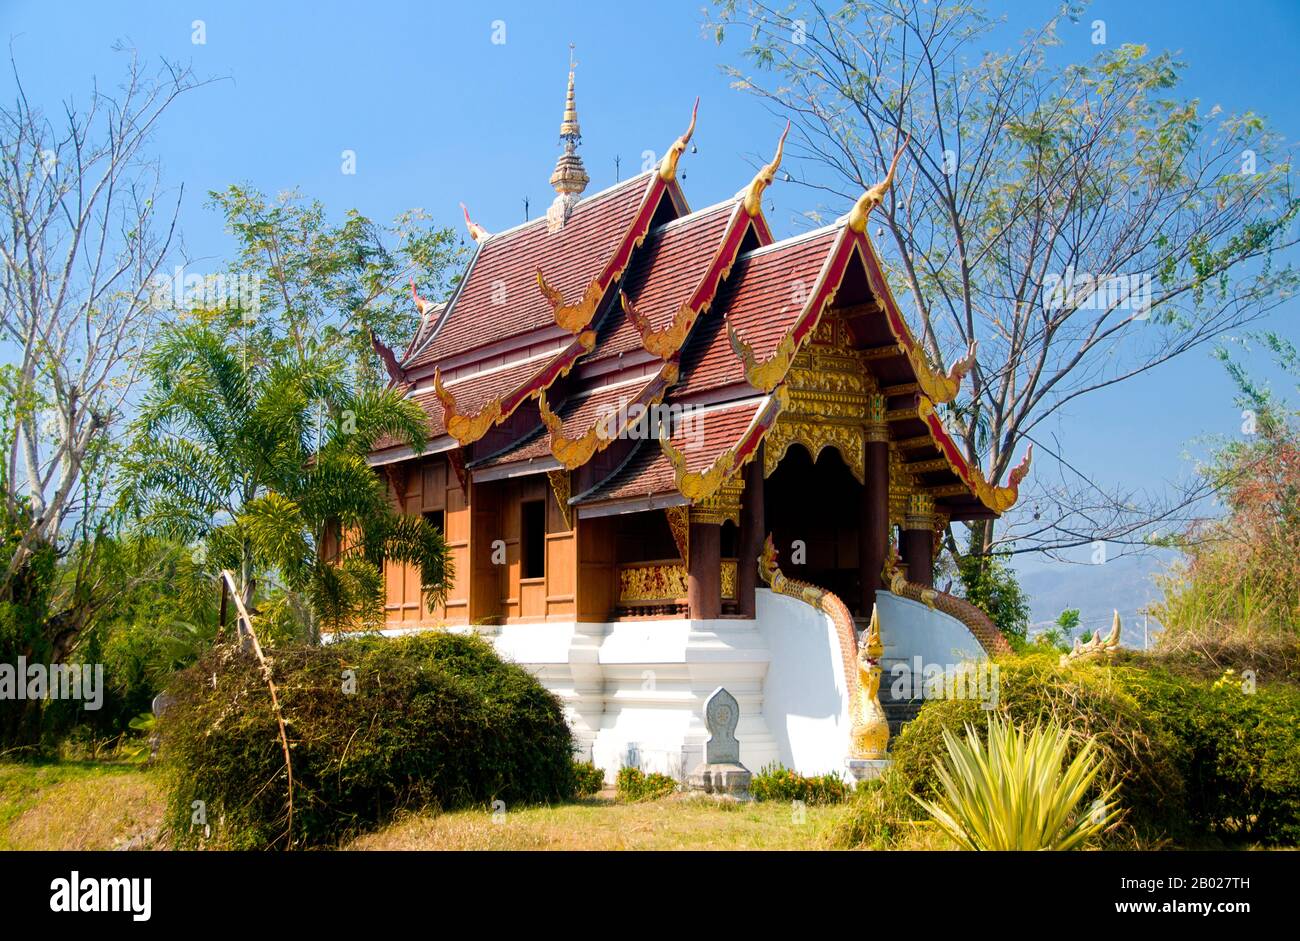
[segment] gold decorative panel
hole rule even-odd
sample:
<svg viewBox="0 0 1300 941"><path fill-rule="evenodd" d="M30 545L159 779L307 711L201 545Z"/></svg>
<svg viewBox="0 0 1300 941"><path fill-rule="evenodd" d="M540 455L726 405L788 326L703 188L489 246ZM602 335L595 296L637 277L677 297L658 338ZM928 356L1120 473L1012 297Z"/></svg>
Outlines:
<svg viewBox="0 0 1300 941"><path fill-rule="evenodd" d="M720 525L729 520L739 527L742 494L744 487L743 476L737 471L731 477L726 479L714 494L699 501L690 507L689 518L691 522L708 523Z"/></svg>
<svg viewBox="0 0 1300 941"><path fill-rule="evenodd" d="M685 598L688 592L688 573L686 567L678 562L653 562L622 566L620 570L620 588L619 601L624 604L647 603L659 603Z"/></svg>
<svg viewBox="0 0 1300 941"><path fill-rule="evenodd" d="M846 332L841 323L828 312L817 329L813 341L796 354L786 379L789 403L765 438L764 475L770 476L791 445L797 443L805 447L815 461L823 449L830 447L836 449L859 483L865 483L864 449L867 423L877 420L880 407L879 391L865 364L862 354L848 346Z"/></svg>
<svg viewBox="0 0 1300 941"><path fill-rule="evenodd" d="M723 599L735 599L737 595L737 583L738 563L734 560L724 560L721 564L721 595Z"/></svg>

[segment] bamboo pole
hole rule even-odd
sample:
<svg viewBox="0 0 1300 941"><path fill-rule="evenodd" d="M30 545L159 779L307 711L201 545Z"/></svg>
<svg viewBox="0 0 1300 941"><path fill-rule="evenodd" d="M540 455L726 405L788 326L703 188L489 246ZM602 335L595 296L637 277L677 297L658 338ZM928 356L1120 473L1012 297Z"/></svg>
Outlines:
<svg viewBox="0 0 1300 941"><path fill-rule="evenodd" d="M288 779L288 819L287 834L290 846L292 846L293 796L293 773L286 727L278 696L278 692L273 680L271 670L256 635L242 596L235 583L232 573L222 569L223 597L227 590L235 605L237 632L241 640L241 646L247 645L253 652L261 666L264 678L268 686L277 720Z"/></svg>

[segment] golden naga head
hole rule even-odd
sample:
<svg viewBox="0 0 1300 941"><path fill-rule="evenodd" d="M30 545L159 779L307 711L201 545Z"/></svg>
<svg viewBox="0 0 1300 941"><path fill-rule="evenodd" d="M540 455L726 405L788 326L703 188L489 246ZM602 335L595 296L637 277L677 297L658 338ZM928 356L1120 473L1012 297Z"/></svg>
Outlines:
<svg viewBox="0 0 1300 941"><path fill-rule="evenodd" d="M1025 455L1017 466L1011 470L1008 480L1008 486L1018 490L1019 485L1028 474L1032 459L1033 447L1032 443L1030 443Z"/></svg>
<svg viewBox="0 0 1300 941"><path fill-rule="evenodd" d="M781 136L774 156L771 162L763 166L754 177L748 186L739 194L742 198L745 210L752 217L757 216L761 210L761 201L764 190L774 182L776 173L780 166L782 160L784 143L790 129L791 124L787 120L787 125Z"/></svg>
<svg viewBox="0 0 1300 941"><path fill-rule="evenodd" d="M695 128L699 102L698 95L693 108L689 125L684 134L673 143L661 161L658 172L660 179L667 183L676 177L678 160L685 151Z"/></svg>
<svg viewBox="0 0 1300 941"><path fill-rule="evenodd" d="M468 232L476 244L480 244L490 238L491 234L481 226L474 222L472 220L465 204L461 201L460 205L463 211Z"/></svg>
<svg viewBox="0 0 1300 941"><path fill-rule="evenodd" d="M860 234L865 232L869 215L884 199L892 183L899 160L910 142L910 131L903 143L897 150L892 160L886 176L882 181L867 189L857 201L849 214L848 225L855 232Z"/></svg>
<svg viewBox="0 0 1300 941"><path fill-rule="evenodd" d="M971 340L966 355L955 362L949 371L948 378L959 385L961 381L970 371L976 363L977 340Z"/></svg>
<svg viewBox="0 0 1300 941"><path fill-rule="evenodd" d="M461 413L454 395L444 387L439 369L435 368L433 381L435 394L443 406L445 427L448 433L463 445L467 445L481 438L489 428L500 420L502 410L500 397L486 404L474 416L468 416Z"/></svg>

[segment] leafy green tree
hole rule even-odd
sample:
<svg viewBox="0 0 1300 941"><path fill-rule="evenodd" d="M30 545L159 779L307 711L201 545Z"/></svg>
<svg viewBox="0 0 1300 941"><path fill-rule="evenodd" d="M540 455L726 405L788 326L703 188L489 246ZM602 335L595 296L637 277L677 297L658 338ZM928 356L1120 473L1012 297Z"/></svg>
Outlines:
<svg viewBox="0 0 1300 941"><path fill-rule="evenodd" d="M1153 370L1269 314L1293 294L1298 282L1290 250L1297 242L1291 144L1257 113L1230 114L1188 96L1181 85L1185 67L1172 53L1111 41L1086 60L1071 60L1063 43L1088 29L1083 2L1060 3L1003 48L998 33L1004 24L981 3L962 0L847 0L830 4L716 0L709 15L717 36L747 68L729 68L735 83L793 122L786 179L826 199L813 224L835 218L884 175L899 145L905 147L893 186L871 217L871 233L881 248L918 337L937 365L978 341L978 362L946 417L971 461L981 464L989 480L1003 480L1032 440L1040 469L1023 487L1020 513L972 524L981 558L1014 541L1016 553L1095 543L1144 544L1151 533L1187 516L1206 488L1195 486L1142 499L1120 487L1105 492L1073 466L1042 431L1078 400Z"/></svg>
<svg viewBox="0 0 1300 941"><path fill-rule="evenodd" d="M1150 612L1164 627L1159 639L1162 646L1235 638L1250 640L1295 638L1300 620L1300 412L1251 377L1246 368L1222 349L1218 352L1238 387L1237 403L1242 409L1241 438L1222 442L1202 474L1213 484L1225 511L1223 517L1197 522L1168 542L1185 554L1182 562L1156 580L1165 597ZM1300 384L1300 353L1292 342L1268 332L1257 338L1280 370Z"/></svg>
<svg viewBox="0 0 1300 941"><path fill-rule="evenodd" d="M973 535L971 551L958 559L958 568L966 600L983 610L1014 643L1025 640L1029 623L1029 609L1028 602L1014 571L1008 563L1006 553L996 553L986 556L977 555L978 543Z"/></svg>
<svg viewBox="0 0 1300 941"><path fill-rule="evenodd" d="M237 303L222 305L223 322L261 348L291 350L303 358L318 350L345 353L354 371L370 380L387 379L371 347L370 332L391 348L407 342L419 326L419 313L409 291L412 283L428 298L445 297L457 281L467 254L463 237L451 228L434 226L422 209L404 211L389 225L382 225L354 210L347 211L340 223L330 221L322 204L292 190L272 198L247 185L236 185L210 193L210 205L221 213L238 249L229 271L237 278L254 279L253 304L241 292Z"/></svg>
<svg viewBox="0 0 1300 941"><path fill-rule="evenodd" d="M1073 637L1073 632L1078 629L1080 622L1080 609L1064 609L1052 626L1044 630L1036 636L1035 641L1038 645L1060 650L1064 652L1071 648Z"/></svg>
<svg viewBox="0 0 1300 941"><path fill-rule="evenodd" d="M200 319L164 331L148 357L147 372L151 386L142 403L126 465L125 504L138 514L141 530L195 542L214 568L233 570L246 603L253 604L259 589L270 605L266 617L295 622L304 637L315 640L321 631L382 621L382 566L387 560L419 565L423 590L432 601L440 598L452 573L441 532L422 518L402 515L389 504L383 483L365 460L377 441L388 435L420 452L425 442L425 417L420 407L395 390L357 389L349 380L342 352L300 355L290 345L274 355L254 354L219 323Z"/></svg>

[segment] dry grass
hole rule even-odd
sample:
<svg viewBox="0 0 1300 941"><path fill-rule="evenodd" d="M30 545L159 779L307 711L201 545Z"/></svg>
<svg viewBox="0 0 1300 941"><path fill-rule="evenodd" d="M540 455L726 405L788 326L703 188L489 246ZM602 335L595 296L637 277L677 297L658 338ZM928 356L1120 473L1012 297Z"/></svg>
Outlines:
<svg viewBox="0 0 1300 941"><path fill-rule="evenodd" d="M487 810L411 814L374 833L361 836L345 847L360 850L745 850L794 850L830 848L829 834L848 806L807 807L800 822L789 804L773 802L728 805L702 796L676 795L661 800L630 804L617 802L609 790L596 798L557 806L508 809L499 824ZM159 777L137 766L96 762L64 762L44 764L0 763L0 850L97 850L153 847L163 815L165 797Z"/></svg>
<svg viewBox="0 0 1300 941"><path fill-rule="evenodd" d="M104 850L150 846L163 816L165 798L157 779L137 766L88 762L62 762L47 764L0 763L0 850Z"/></svg>
<svg viewBox="0 0 1300 941"><path fill-rule="evenodd" d="M660 800L633 804L619 803L606 796L560 806L523 808L507 812L498 823L490 812L483 810L413 815L352 842L347 849L364 850L797 850L829 848L828 834L846 806L806 807L803 821L797 823L791 805L780 803L720 804L710 798L678 795Z"/></svg>

